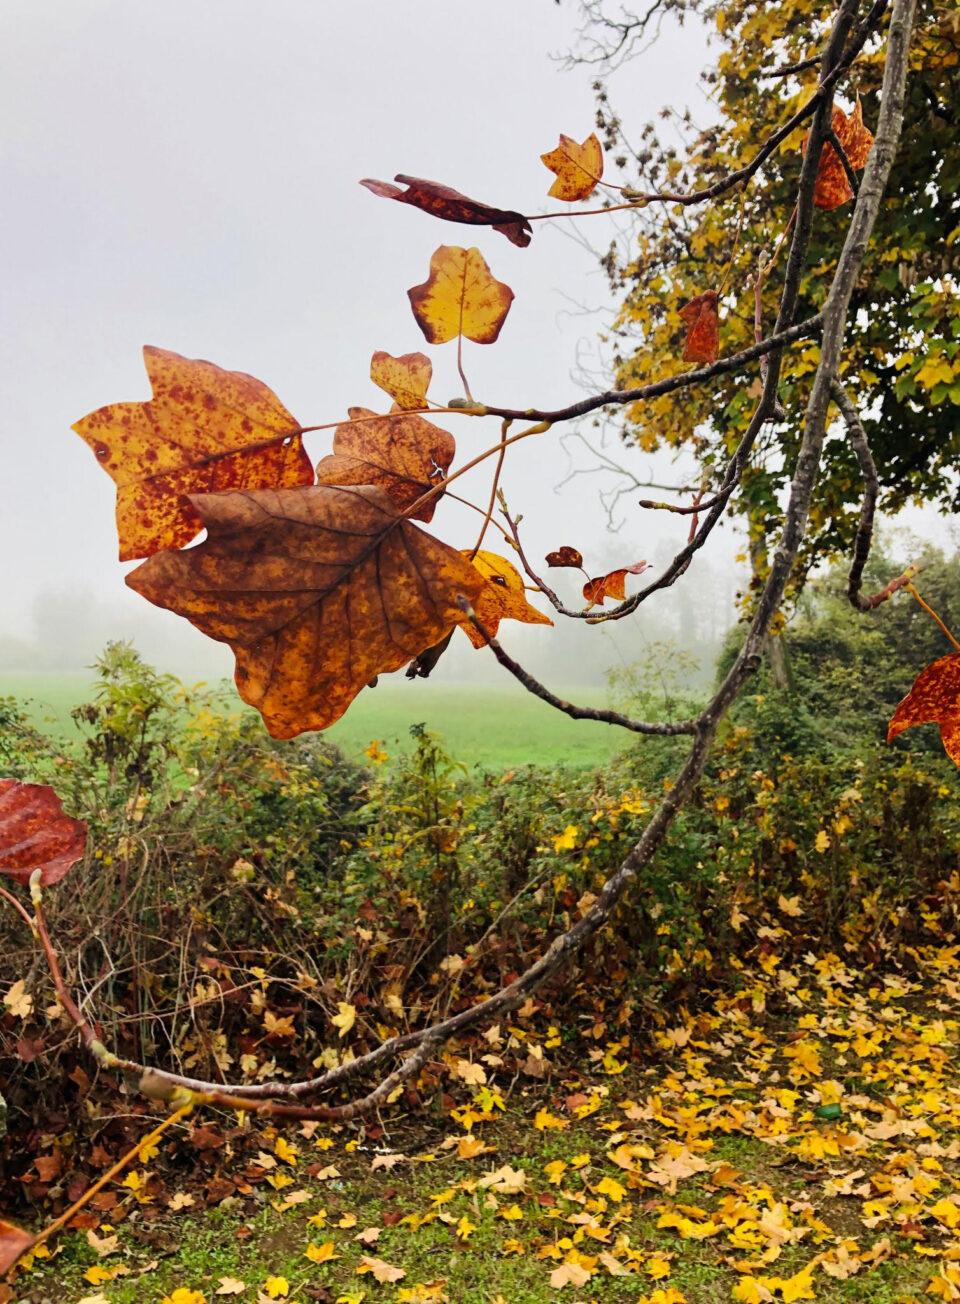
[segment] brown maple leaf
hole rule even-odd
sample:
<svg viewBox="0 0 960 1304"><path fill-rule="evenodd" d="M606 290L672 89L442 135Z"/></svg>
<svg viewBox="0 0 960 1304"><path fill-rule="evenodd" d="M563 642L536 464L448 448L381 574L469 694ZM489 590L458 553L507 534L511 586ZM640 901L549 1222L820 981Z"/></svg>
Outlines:
<svg viewBox="0 0 960 1304"><path fill-rule="evenodd" d="M934 722L938 724L944 748L954 763L960 766L960 654L950 654L935 661L920 672L907 695L898 705L888 728L887 740L888 744L904 730L915 725Z"/></svg>
<svg viewBox="0 0 960 1304"><path fill-rule="evenodd" d="M301 427L266 386L245 373L226 371L207 361L186 359L175 353L147 346L142 352L154 395L150 401L112 404L94 411L73 425L117 485L116 515L122 561L145 557L165 547L178 548L187 545L203 526L185 496L194 493L265 487L284 487L311 484L313 469L301 442Z"/></svg>
<svg viewBox="0 0 960 1304"><path fill-rule="evenodd" d="M474 200L443 184L398 173L394 180L408 187L405 191L392 183L363 178L360 183L376 195L411 205L444 220L468 225L488 225L505 235L508 240L520 247L526 247L531 242L532 232L529 221L519 212L497 208Z"/></svg>
<svg viewBox="0 0 960 1304"><path fill-rule="evenodd" d="M824 142L819 161L813 201L817 207L830 211L853 199L854 193L841 160L831 143ZM853 111L849 116L836 104L832 110L832 127L852 169L857 172L865 166L874 138L863 122L861 101L858 97ZM804 136L801 148L805 153L810 132Z"/></svg>
<svg viewBox="0 0 960 1304"><path fill-rule="evenodd" d="M40 883L45 886L58 882L83 855L87 836L87 824L64 814L59 796L48 786L21 783L12 778L0 778L0 874L27 885L34 870L41 869Z"/></svg>
<svg viewBox="0 0 960 1304"><path fill-rule="evenodd" d="M583 586L582 593L589 607L602 604L608 597L621 602L625 597L625 582L628 574L641 574L647 567L647 561L640 561L631 566L617 569L605 575L591 579Z"/></svg>
<svg viewBox="0 0 960 1304"><path fill-rule="evenodd" d="M684 350L682 360L709 364L716 361L719 353L718 295L716 291L707 290L690 301L679 310L679 315L688 325Z"/></svg>
<svg viewBox="0 0 960 1304"><path fill-rule="evenodd" d="M456 552L400 516L390 496L379 486L341 487L317 486L290 490L265 490L194 496L190 501L207 529L207 540L189 550L157 553L127 576L127 583L153 603L183 615L211 638L228 643L237 655L236 682L241 697L260 711L272 736L284 738L324 728L339 718L359 691L378 674L398 669L462 621L457 595L477 601L484 579Z"/></svg>
<svg viewBox="0 0 960 1304"><path fill-rule="evenodd" d="M583 568L583 558L581 553L570 545L563 545L558 550L548 553L545 559L549 567L556 568Z"/></svg>
<svg viewBox="0 0 960 1304"><path fill-rule="evenodd" d="M449 433L416 414L380 417L366 408L353 407L348 410L350 422L337 427L333 441L333 453L319 461L316 470L316 482L322 485L380 485L403 512L446 475L455 454L455 440ZM440 497L439 493L415 513L415 518L429 523Z"/></svg>
<svg viewBox="0 0 960 1304"><path fill-rule="evenodd" d="M591 134L581 145L574 139L561 133L557 148L541 156L541 162L557 175L547 194L570 203L588 197L594 190L602 177L603 169L603 149L596 134Z"/></svg>
<svg viewBox="0 0 960 1304"><path fill-rule="evenodd" d="M473 558L472 564L484 579L482 590L473 604L477 618L492 636L496 636L501 619L513 619L526 623L552 625L553 621L526 601L523 577L507 559L482 549ZM477 648L486 646L486 641L473 624L461 616L461 623L472 644Z"/></svg>

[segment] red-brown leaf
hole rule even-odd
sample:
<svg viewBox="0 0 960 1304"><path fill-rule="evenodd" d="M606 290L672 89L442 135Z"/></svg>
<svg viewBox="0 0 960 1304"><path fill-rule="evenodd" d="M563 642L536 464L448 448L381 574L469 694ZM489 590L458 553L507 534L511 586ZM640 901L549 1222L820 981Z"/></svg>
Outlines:
<svg viewBox="0 0 960 1304"><path fill-rule="evenodd" d="M397 173L395 180L408 188L404 191L392 183L366 178L359 183L376 195L409 204L443 220L470 225L488 225L499 231L516 246L525 247L530 243L532 232L529 222L520 212L493 207L471 199L457 191L440 183Z"/></svg>
<svg viewBox="0 0 960 1304"><path fill-rule="evenodd" d="M640 574L647 568L647 561L641 561L630 566L617 569L603 576L590 579L583 587L583 595L590 607L601 604L608 597L621 602L625 597L625 582L628 574Z"/></svg>
<svg viewBox="0 0 960 1304"><path fill-rule="evenodd" d="M0 873L26 886L34 870L41 869L40 883L45 886L58 882L83 855L87 832L86 824L65 814L60 801L53 789L45 785L23 784L12 778L0 778Z"/></svg>
<svg viewBox="0 0 960 1304"><path fill-rule="evenodd" d="M944 748L956 765L960 766L960 654L950 654L935 661L920 672L906 697L898 705L888 728L887 743L891 741L904 730L915 725L934 722L938 724Z"/></svg>
<svg viewBox="0 0 960 1304"><path fill-rule="evenodd" d="M545 559L548 565L553 568L581 568L583 564L583 558L581 553L570 545L563 545L558 550L548 553Z"/></svg>
<svg viewBox="0 0 960 1304"><path fill-rule="evenodd" d="M711 289L697 296L680 309L679 316L688 324L688 328L684 351L682 356L684 361L697 362L709 364L717 360L719 352L718 294Z"/></svg>
<svg viewBox="0 0 960 1304"><path fill-rule="evenodd" d="M0 1278L2 1278L30 1248L34 1243L34 1237L18 1226L0 1218Z"/></svg>

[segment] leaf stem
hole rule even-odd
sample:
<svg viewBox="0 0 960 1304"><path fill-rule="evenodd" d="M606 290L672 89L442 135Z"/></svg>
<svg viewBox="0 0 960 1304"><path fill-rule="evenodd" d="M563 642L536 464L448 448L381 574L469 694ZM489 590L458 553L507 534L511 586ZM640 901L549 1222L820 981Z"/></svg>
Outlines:
<svg viewBox="0 0 960 1304"><path fill-rule="evenodd" d="M911 581L903 585L904 590L912 595L917 602L938 625L957 651L960 652L960 644L939 616L922 598Z"/></svg>

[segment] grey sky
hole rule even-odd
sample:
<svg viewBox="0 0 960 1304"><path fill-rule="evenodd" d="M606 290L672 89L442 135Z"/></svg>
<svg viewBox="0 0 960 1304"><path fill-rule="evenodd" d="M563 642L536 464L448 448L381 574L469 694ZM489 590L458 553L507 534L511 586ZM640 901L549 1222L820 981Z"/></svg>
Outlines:
<svg viewBox="0 0 960 1304"><path fill-rule="evenodd" d="M464 349L475 395L509 405L556 404L579 396L572 374L579 345L590 349L603 317L577 315L566 296L592 307L608 303L605 282L591 255L558 225L539 224L531 247L521 251L490 230L453 227L370 195L357 180L406 172L441 180L484 201L544 212L550 177L538 160L562 131L583 138L593 127L589 69L565 72L548 56L571 45L576 9L544 0L353 0L166 0L162 6L115 0L5 0L0 12L0 186L0 454L4 572L0 634L30 637L36 593L51 590L91 604L106 603L119 634L143 615L143 601L125 589L116 555L112 484L69 426L83 414L108 402L149 397L139 349L147 342L253 374L266 382L304 425L340 418L351 403L376 407L386 400L368 381L369 355L378 347L397 353L425 347L405 299L407 287L426 279L430 253L438 244L479 244L495 275L513 286L517 298L497 346ZM610 543L587 480L554 494L566 464L555 434L518 449L505 478L509 499L525 512L534 555L565 541L627 562L679 541L683 523L657 518L658 545L640 513ZM652 52L616 76L617 100L626 120L641 124L665 103L705 112L697 75L705 59L703 34L668 30ZM457 545L472 543L475 519L445 503L434 520L435 532ZM461 461L496 437L495 424L453 423ZM436 398L458 393L452 344L433 350ZM604 217L580 227L598 248L610 238ZM464 482L478 501L487 494L487 472ZM327 452L329 436L313 436L310 452ZM156 621L173 623L189 639L186 623L157 612Z"/></svg>

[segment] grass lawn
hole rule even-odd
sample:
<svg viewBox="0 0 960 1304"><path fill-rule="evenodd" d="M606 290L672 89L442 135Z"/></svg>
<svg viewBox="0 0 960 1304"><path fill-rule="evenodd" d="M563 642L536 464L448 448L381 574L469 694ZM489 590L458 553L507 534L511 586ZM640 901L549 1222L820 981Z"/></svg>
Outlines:
<svg viewBox="0 0 960 1304"><path fill-rule="evenodd" d="M345 716L324 734L351 756L358 759L375 738L388 753L411 749L410 726L420 722L445 736L451 754L466 765L502 769L530 764L596 768L630 745L630 738L620 730L600 723L572 721L515 685L500 687L407 681L393 678L361 693ZM74 729L69 710L88 696L93 679L86 673L24 673L0 673L0 696L12 696L25 705L34 725L63 734ZM608 704L602 689L570 689L565 690L578 704L600 706ZM230 687L226 698L229 710L241 705Z"/></svg>

